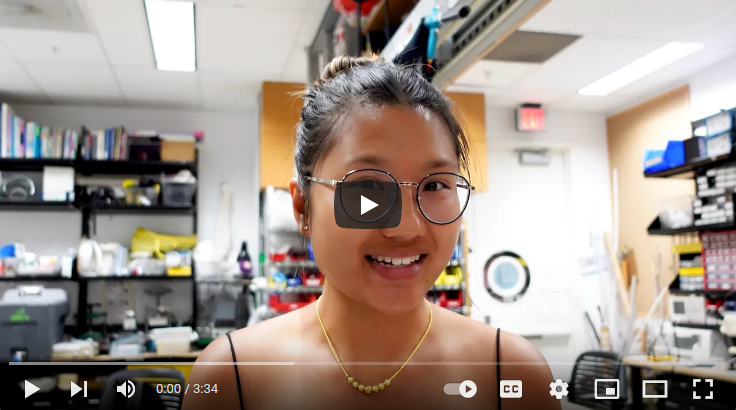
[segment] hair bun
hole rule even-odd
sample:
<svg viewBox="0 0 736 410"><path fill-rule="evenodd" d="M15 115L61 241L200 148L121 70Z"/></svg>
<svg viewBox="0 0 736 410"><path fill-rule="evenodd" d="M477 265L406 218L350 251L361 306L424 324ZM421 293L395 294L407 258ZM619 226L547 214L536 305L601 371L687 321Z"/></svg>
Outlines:
<svg viewBox="0 0 736 410"><path fill-rule="evenodd" d="M384 61L378 54L374 54L370 56L352 57L354 56L337 56L329 63L325 67L318 82L320 85L323 84L342 72L346 72L356 67L368 65L375 62L382 62Z"/></svg>

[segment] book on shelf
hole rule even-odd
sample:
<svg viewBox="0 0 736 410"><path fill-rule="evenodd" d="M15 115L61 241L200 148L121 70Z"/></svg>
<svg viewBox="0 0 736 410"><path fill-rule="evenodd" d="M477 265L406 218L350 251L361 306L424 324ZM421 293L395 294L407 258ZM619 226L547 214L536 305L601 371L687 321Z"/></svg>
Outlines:
<svg viewBox="0 0 736 410"><path fill-rule="evenodd" d="M66 159L73 160L76 156L76 149L79 137L75 131L43 126L33 121L28 121L16 115L12 108L7 103L1 103L0 108L0 158L25 159Z"/></svg>
<svg viewBox="0 0 736 410"><path fill-rule="evenodd" d="M83 137L80 146L80 150L81 158L85 160L96 160L100 161L109 160L128 160L128 135L124 127L120 126L113 128L109 128L101 130L89 130L83 127Z"/></svg>

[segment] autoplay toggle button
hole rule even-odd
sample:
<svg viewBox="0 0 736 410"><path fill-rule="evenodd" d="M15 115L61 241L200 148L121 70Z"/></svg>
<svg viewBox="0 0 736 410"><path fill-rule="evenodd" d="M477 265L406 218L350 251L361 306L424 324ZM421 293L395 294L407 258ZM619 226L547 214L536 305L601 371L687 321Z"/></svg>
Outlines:
<svg viewBox="0 0 736 410"><path fill-rule="evenodd" d="M477 386L472 380L466 380L461 383L449 383L445 384L443 390L446 395L459 395L465 398L471 398L475 396L477 392Z"/></svg>
<svg viewBox="0 0 736 410"><path fill-rule="evenodd" d="M397 227L401 219L401 196L398 186L393 180L383 181L380 176L375 178L351 181L346 180L336 186L334 205L335 221L339 227L349 229L388 229Z"/></svg>

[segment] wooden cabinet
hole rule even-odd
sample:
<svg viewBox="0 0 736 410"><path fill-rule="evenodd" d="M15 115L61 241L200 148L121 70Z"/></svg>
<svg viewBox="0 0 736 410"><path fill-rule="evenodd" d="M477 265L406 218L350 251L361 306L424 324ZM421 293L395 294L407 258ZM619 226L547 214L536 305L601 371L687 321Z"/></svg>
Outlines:
<svg viewBox="0 0 736 410"><path fill-rule="evenodd" d="M279 188L288 188L288 184L294 176L294 149L296 129L303 104L303 100L292 93L305 90L305 84L299 83L264 82L261 95L260 136L260 189L270 185ZM487 169L485 103L483 94L446 92L446 94L454 103L465 128L471 149L469 161L470 167L470 179L477 191L485 191L487 187Z"/></svg>
<svg viewBox="0 0 736 410"><path fill-rule="evenodd" d="M303 104L303 100L292 93L305 90L305 84L299 83L264 82L262 88L260 110L260 153L259 157L260 171L260 189L270 185L279 188L288 188L288 184L294 176L294 150L296 135L296 129Z"/></svg>
<svg viewBox="0 0 736 410"><path fill-rule="evenodd" d="M470 183L476 187L476 192L487 191L487 157L485 100L483 94L469 93L445 92L445 95L453 101L458 115L462 121L470 146L469 166L470 170Z"/></svg>

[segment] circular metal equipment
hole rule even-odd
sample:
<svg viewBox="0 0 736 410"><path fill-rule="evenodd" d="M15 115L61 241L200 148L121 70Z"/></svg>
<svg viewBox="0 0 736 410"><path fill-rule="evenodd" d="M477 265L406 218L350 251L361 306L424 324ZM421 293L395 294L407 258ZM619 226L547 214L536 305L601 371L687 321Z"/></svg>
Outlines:
<svg viewBox="0 0 736 410"><path fill-rule="evenodd" d="M530 285L530 272L527 264L522 257L515 253L508 251L504 251L492 255L486 262L483 270L485 287L488 293L495 299L505 303L511 303L516 301L522 297L527 291Z"/></svg>

